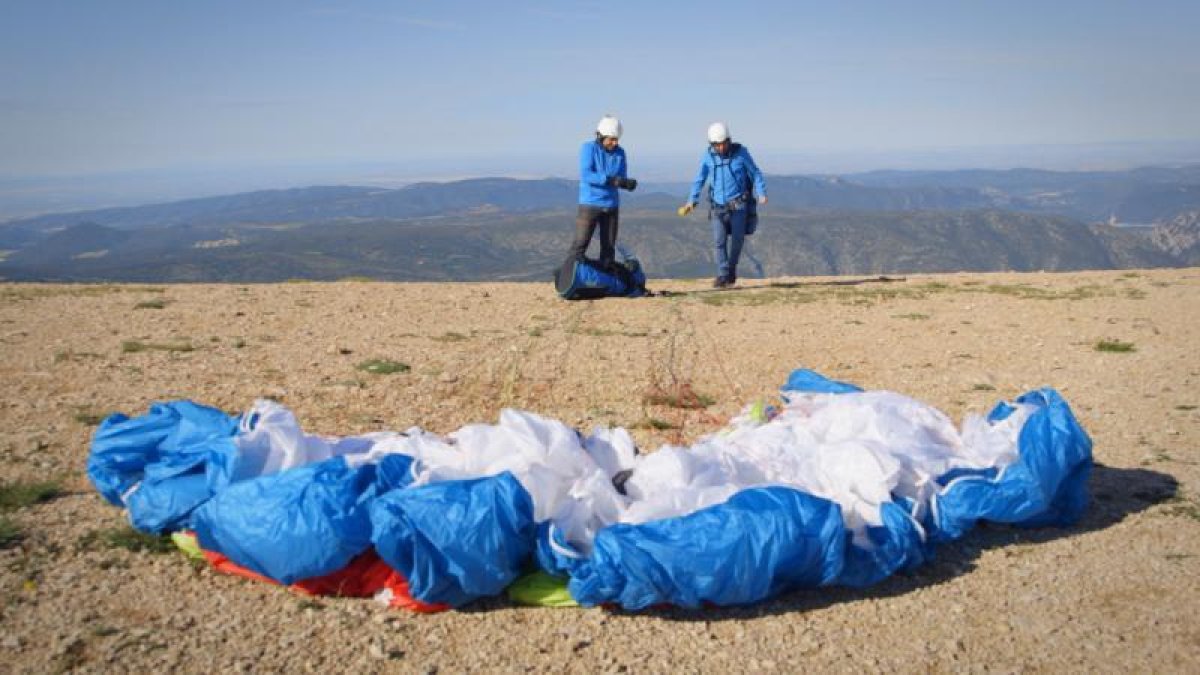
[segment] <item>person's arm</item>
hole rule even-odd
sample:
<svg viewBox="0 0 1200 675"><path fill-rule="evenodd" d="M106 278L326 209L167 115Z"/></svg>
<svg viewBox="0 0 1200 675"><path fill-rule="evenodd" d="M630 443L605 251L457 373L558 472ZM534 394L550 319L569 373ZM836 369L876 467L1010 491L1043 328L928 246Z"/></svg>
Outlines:
<svg viewBox="0 0 1200 675"><path fill-rule="evenodd" d="M580 178L581 182L598 187L606 187L610 185L609 176L597 170L595 159L595 153L593 147L594 143L584 143L580 151Z"/></svg>
<svg viewBox="0 0 1200 675"><path fill-rule="evenodd" d="M693 206L699 203L699 199L701 191L709 175L710 170L707 153L702 158L699 170L694 180L690 194L687 203Z"/></svg>
<svg viewBox="0 0 1200 675"><path fill-rule="evenodd" d="M755 193L761 203L766 203L767 199L765 180L763 174L748 151L743 148L743 159L753 182Z"/></svg>

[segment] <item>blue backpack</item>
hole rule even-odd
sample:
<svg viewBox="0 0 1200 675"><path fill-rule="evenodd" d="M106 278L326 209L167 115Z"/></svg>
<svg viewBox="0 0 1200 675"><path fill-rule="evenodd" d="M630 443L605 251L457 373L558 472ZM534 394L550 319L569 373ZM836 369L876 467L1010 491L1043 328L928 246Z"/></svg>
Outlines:
<svg viewBox="0 0 1200 675"><path fill-rule="evenodd" d="M608 297L641 297L651 294L645 287L646 278L639 261L631 255L620 261L604 267L597 260L568 258L555 272L554 277L556 290L561 297L568 300L593 299Z"/></svg>

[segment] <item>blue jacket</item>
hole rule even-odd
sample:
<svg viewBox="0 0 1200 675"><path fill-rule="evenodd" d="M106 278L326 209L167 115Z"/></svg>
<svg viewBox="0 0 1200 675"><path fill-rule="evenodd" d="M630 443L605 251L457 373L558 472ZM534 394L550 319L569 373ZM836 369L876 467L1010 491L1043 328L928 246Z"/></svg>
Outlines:
<svg viewBox="0 0 1200 675"><path fill-rule="evenodd" d="M587 141L582 146L580 152L580 173L579 204L584 205L613 208L620 206L617 188L608 184L609 179L613 177L627 178L627 167L624 149L619 146L611 152L605 150L598 141Z"/></svg>
<svg viewBox="0 0 1200 675"><path fill-rule="evenodd" d="M711 195L716 205L723 205L732 200L747 193L752 182L754 194L759 197L766 196L765 182L762 173L745 147L734 143L728 157L722 157L710 148L705 151L700 168L694 181L688 201L693 204L698 203L701 191L706 181L710 179L712 191Z"/></svg>

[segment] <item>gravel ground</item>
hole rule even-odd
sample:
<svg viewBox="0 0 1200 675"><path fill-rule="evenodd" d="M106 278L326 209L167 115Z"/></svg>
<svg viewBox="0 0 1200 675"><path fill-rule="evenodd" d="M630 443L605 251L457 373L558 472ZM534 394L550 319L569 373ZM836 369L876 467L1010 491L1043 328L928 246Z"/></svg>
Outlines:
<svg viewBox="0 0 1200 675"><path fill-rule="evenodd" d="M1200 360L1200 269L1065 273L931 275L898 279L751 279L732 291L712 291L695 281L655 281L650 286L673 294L648 299L569 303L556 299L549 284L389 284L368 282L160 286L0 285L0 482L59 480L67 491L53 500L0 514L24 535L0 551L0 671L466 671L951 671L1200 672ZM83 472L96 417L117 411L140 415L152 401L188 398L238 412L262 395L286 402L309 431L342 435L418 425L444 434L468 422L493 421L504 406L526 408L586 429L597 423L632 427L643 450L693 439L718 428L747 402L771 397L793 368L802 366L869 388L899 391L938 407L957 420L1040 385L1060 389L1095 442L1092 505L1081 523L1070 529L1023 530L987 525L939 551L935 562L866 590L826 589L796 592L753 607L690 612L527 608L497 598L439 615L415 615L360 599L308 598L190 565L180 554L130 550L107 542L102 533L125 526L124 516L93 492ZM706 409L688 410L646 403L646 394L680 385L713 401ZM357 367L371 358L404 362L409 371L377 376ZM1131 352L1097 350L1101 340L1131 345Z"/></svg>

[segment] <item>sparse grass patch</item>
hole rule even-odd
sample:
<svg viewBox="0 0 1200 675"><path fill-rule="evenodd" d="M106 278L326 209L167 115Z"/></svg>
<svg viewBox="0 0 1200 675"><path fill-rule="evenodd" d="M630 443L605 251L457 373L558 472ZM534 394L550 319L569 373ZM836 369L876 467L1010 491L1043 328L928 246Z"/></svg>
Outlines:
<svg viewBox="0 0 1200 675"><path fill-rule="evenodd" d="M20 285L0 289L0 299L9 300L26 300L64 296L71 297L93 297L117 293L151 293L160 294L165 292L165 288L148 286L96 285L66 285L54 286Z"/></svg>
<svg viewBox="0 0 1200 675"><path fill-rule="evenodd" d="M1163 512L1166 516L1183 517L1200 522L1200 505L1180 496L1175 496L1167 501L1167 505Z"/></svg>
<svg viewBox="0 0 1200 675"><path fill-rule="evenodd" d="M817 300L817 294L804 290L792 290L772 289L768 288L763 290L713 293L703 295L700 299L704 304L715 306L758 306L780 304L800 304L813 302Z"/></svg>
<svg viewBox="0 0 1200 675"><path fill-rule="evenodd" d="M672 423L655 417L646 417L633 424L632 427L638 429L651 429L660 431L678 429L678 425Z"/></svg>
<svg viewBox="0 0 1200 675"><path fill-rule="evenodd" d="M77 546L80 550L123 549L133 552L147 552L155 554L164 554L173 552L178 549L167 535L160 536L144 534L127 526L126 527L110 528L89 532L79 539Z"/></svg>
<svg viewBox="0 0 1200 675"><path fill-rule="evenodd" d="M727 305L752 306L774 304L795 304L829 300L852 306L872 306L898 299L911 299L922 300L939 293L994 293L1014 296L1020 298L1053 300L1060 299L1072 300L1115 295L1115 291L1098 285L1085 285L1062 291L1049 290L1025 284L985 284L979 281L968 281L956 285L943 282L881 286L875 285L827 285L823 284L785 285L733 292L704 294L700 299L703 303L716 306Z"/></svg>
<svg viewBox="0 0 1200 675"><path fill-rule="evenodd" d="M360 363L355 367L359 370L373 374L380 375L408 372L411 369L409 365L401 362L385 359L370 359Z"/></svg>
<svg viewBox="0 0 1200 675"><path fill-rule="evenodd" d="M1101 352L1124 353L1129 353L1137 350L1133 342L1125 342L1118 340L1100 340L1093 345L1095 350Z"/></svg>
<svg viewBox="0 0 1200 675"><path fill-rule="evenodd" d="M20 528L13 521L6 517L0 515L0 550L8 548L20 542L24 536Z"/></svg>
<svg viewBox="0 0 1200 675"><path fill-rule="evenodd" d="M1061 291L1047 289L1024 284L991 284L981 287L964 288L963 292L979 292L1013 296L1022 299L1053 300L1080 300L1101 297L1110 297L1115 295L1115 291L1100 285L1094 284L1084 285Z"/></svg>
<svg viewBox="0 0 1200 675"><path fill-rule="evenodd" d="M541 327L533 327L526 332L529 337L541 337L544 333L543 328Z"/></svg>
<svg viewBox="0 0 1200 675"><path fill-rule="evenodd" d="M1172 461L1172 457L1164 450L1160 448L1156 448L1143 458L1141 465L1147 465L1155 463L1168 462Z"/></svg>
<svg viewBox="0 0 1200 675"><path fill-rule="evenodd" d="M1176 405L1174 409L1181 411L1191 411L1197 409L1197 405Z"/></svg>
<svg viewBox="0 0 1200 675"><path fill-rule="evenodd" d="M53 354L53 363L56 364L69 361L81 361L86 358L99 359L104 357L100 354L89 352L76 352L70 349L57 351Z"/></svg>
<svg viewBox="0 0 1200 675"><path fill-rule="evenodd" d="M152 350L156 351L177 352L189 352L194 351L194 347L189 343L148 343L135 340L122 341L121 348L122 353L135 353Z"/></svg>
<svg viewBox="0 0 1200 675"><path fill-rule="evenodd" d="M353 275L338 279L339 282L373 282L376 280L368 276L363 276Z"/></svg>
<svg viewBox="0 0 1200 675"><path fill-rule="evenodd" d="M89 426L96 426L108 416L107 414L87 411L79 411L73 415L74 421Z"/></svg>
<svg viewBox="0 0 1200 675"><path fill-rule="evenodd" d="M24 508L39 503L45 502L64 494L60 483L56 481L43 481L28 483L19 482L7 484L0 484L0 512Z"/></svg>
<svg viewBox="0 0 1200 675"><path fill-rule="evenodd" d="M236 349L240 349L246 346L246 341L242 338L235 338L232 343L232 346Z"/></svg>
<svg viewBox="0 0 1200 675"><path fill-rule="evenodd" d="M987 383L977 383L972 386L972 391L995 391L995 386Z"/></svg>
<svg viewBox="0 0 1200 675"><path fill-rule="evenodd" d="M909 313L905 314L901 314L893 315L893 319L894 318L913 320L926 320L930 319L930 315L919 313Z"/></svg>
<svg viewBox="0 0 1200 675"><path fill-rule="evenodd" d="M705 408L715 403L715 399L710 396L697 392L687 383L681 383L665 389L656 385L652 387L644 394L643 401L647 404L665 406L674 408L691 409Z"/></svg>
<svg viewBox="0 0 1200 675"><path fill-rule="evenodd" d="M580 330L571 330L570 333L587 335L593 337L610 337L614 336L631 337L646 337L650 334L646 331L631 330L627 331L588 327Z"/></svg>
<svg viewBox="0 0 1200 675"><path fill-rule="evenodd" d="M164 298L156 298L154 299L138 302L134 307L135 310L146 309L164 309L168 303L168 300Z"/></svg>
<svg viewBox="0 0 1200 675"><path fill-rule="evenodd" d="M439 336L434 336L429 339L439 342L459 342L469 340L470 336L455 332L447 332Z"/></svg>

